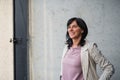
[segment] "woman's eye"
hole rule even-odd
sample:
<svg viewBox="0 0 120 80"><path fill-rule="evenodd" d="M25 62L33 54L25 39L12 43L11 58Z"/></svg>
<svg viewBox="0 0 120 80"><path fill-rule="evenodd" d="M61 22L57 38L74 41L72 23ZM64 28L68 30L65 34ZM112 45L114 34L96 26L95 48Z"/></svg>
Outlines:
<svg viewBox="0 0 120 80"><path fill-rule="evenodd" d="M68 30L70 27L71 26L68 26Z"/></svg>
<svg viewBox="0 0 120 80"><path fill-rule="evenodd" d="M78 26L75 25L72 27L76 28Z"/></svg>

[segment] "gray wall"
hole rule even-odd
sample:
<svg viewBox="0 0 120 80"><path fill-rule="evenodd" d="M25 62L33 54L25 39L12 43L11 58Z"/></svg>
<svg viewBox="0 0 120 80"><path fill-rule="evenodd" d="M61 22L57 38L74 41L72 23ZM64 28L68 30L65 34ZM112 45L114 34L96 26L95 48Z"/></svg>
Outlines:
<svg viewBox="0 0 120 80"><path fill-rule="evenodd" d="M114 66L116 71L113 77L112 76L112 80L119 80L120 76L119 77L120 69L119 61L120 57L120 31L119 33L120 27L119 28L120 22L120 0L31 0L30 3L30 30L29 28L30 36L30 49L29 47L30 55L30 74L31 80L59 80L60 70L60 61L62 54L62 50L64 46L65 41L66 27L66 23L69 18L74 17L74 16L83 18L86 22L87 24L89 29L89 33L87 38L88 40L96 42L104 55L108 58ZM101 74L101 70L98 70L99 75Z"/></svg>

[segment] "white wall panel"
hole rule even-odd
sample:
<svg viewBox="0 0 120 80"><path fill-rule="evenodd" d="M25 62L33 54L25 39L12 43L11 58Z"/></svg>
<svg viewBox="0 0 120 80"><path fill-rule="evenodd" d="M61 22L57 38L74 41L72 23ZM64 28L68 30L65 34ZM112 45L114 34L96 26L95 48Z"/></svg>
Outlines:
<svg viewBox="0 0 120 80"><path fill-rule="evenodd" d="M13 36L13 0L0 0L0 80L13 80L13 43L10 43L10 38L14 37Z"/></svg>

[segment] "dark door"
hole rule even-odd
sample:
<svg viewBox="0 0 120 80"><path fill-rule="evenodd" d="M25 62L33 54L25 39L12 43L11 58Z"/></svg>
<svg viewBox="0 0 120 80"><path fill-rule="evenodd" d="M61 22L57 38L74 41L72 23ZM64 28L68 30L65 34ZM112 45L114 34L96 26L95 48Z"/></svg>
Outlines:
<svg viewBox="0 0 120 80"><path fill-rule="evenodd" d="M28 0L14 0L14 72L15 80L28 80L28 68L27 63L28 65L28 60L27 45L27 37L28 23L27 25L28 19Z"/></svg>

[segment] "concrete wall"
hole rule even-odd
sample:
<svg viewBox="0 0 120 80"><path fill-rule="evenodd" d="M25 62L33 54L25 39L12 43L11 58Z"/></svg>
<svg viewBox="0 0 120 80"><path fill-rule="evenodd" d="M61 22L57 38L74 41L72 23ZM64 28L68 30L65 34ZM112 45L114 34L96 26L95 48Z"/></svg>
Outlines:
<svg viewBox="0 0 120 80"><path fill-rule="evenodd" d="M89 33L87 38L88 40L96 42L103 53L111 62L114 66L116 71L113 77L112 76L112 80L119 80L120 76L119 77L120 70L120 66L119 62L120 54L119 56L120 50L120 31L119 33L120 27L120 0L31 0L30 3L30 52L30 62L31 80L59 80L60 65L60 61L62 54L62 50L64 46L65 40L66 27L66 23L69 18L74 17L74 16L83 18L86 22L88 26L89 30ZM101 74L100 69L97 73Z"/></svg>
<svg viewBox="0 0 120 80"><path fill-rule="evenodd" d="M13 68L13 43L10 43L10 38L13 38L13 1L11 0L0 0L0 80L13 80L13 71L14 73Z"/></svg>

